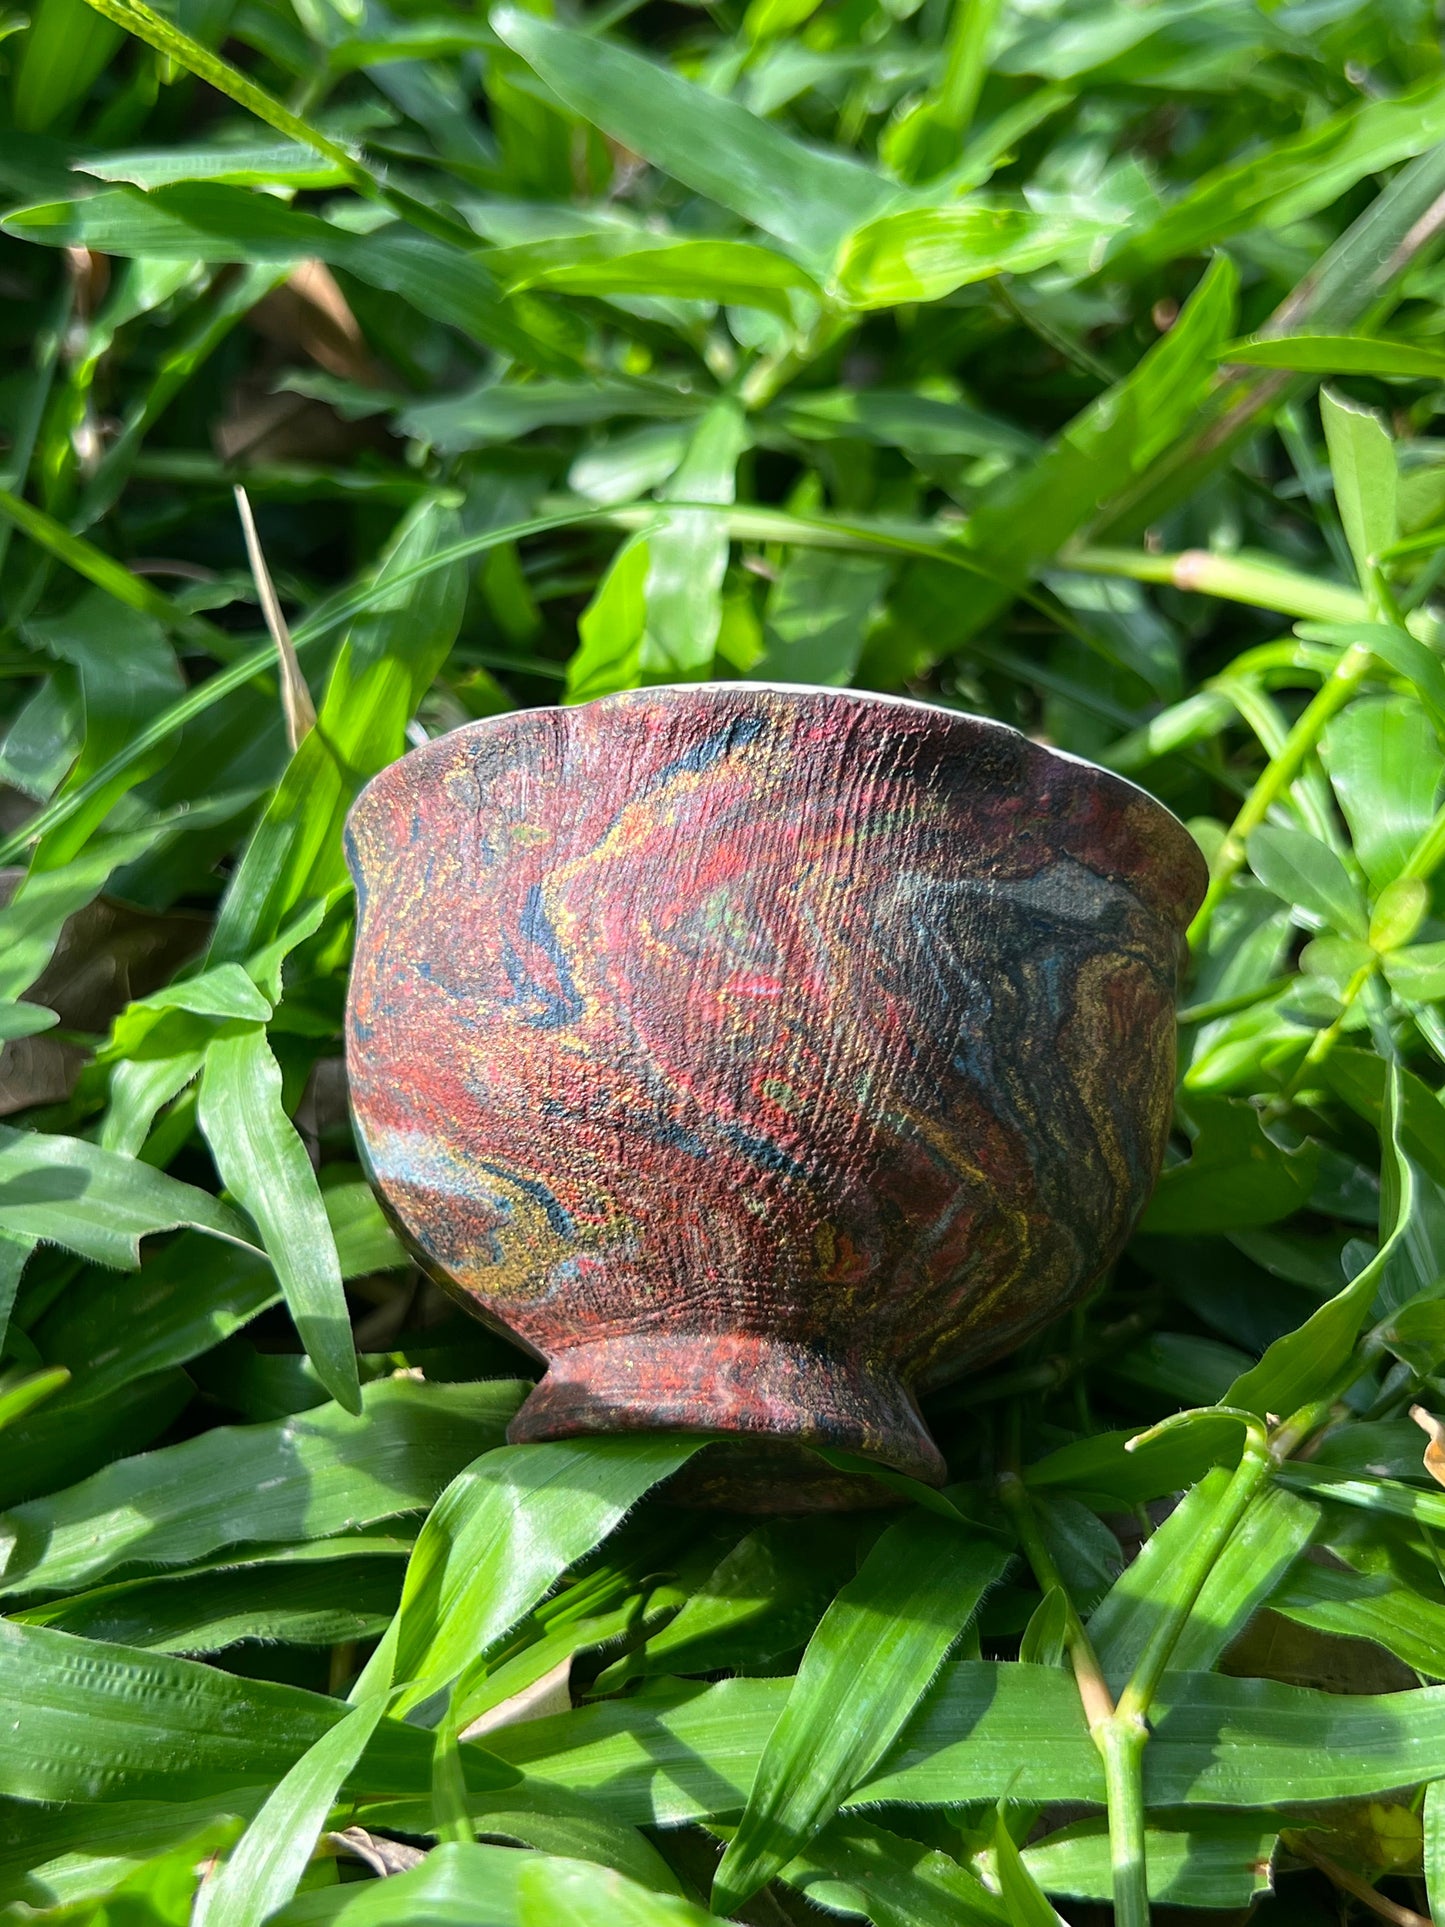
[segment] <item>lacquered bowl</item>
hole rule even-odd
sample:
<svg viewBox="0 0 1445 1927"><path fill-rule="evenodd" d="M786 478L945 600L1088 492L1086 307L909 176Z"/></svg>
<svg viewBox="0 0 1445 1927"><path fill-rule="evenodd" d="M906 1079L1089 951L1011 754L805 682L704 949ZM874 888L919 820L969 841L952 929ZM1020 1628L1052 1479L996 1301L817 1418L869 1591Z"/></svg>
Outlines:
<svg viewBox="0 0 1445 1927"><path fill-rule="evenodd" d="M514 1441L661 1427L841 1449L934 1482L945 1472L915 1395L993 1359L1069 1307L1117 1253L1154 1185L1169 1124L1174 1067L1173 1007L1184 931L1207 880L1192 838L1169 812L1133 785L990 721L913 702L849 692L738 683L654 689L470 724L410 753L366 787L348 824L360 919L346 1033L352 1103L362 1150L381 1196L430 1273L548 1365L509 1430ZM806 1475L801 1452L752 1478L728 1472L715 1495L785 1508L841 1498Z"/></svg>

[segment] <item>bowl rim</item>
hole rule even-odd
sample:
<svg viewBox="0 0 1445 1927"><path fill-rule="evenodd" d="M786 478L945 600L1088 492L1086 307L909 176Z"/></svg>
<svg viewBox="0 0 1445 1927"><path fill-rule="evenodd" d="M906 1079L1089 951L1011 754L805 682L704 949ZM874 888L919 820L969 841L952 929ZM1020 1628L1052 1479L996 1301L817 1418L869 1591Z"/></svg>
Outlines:
<svg viewBox="0 0 1445 1927"><path fill-rule="evenodd" d="M1035 753L1068 763L1107 783L1115 784L1141 798L1177 829L1206 871L1208 862L1186 823L1151 791L1127 776L1080 754L1035 739L1013 724L966 709L899 694L834 685L740 678L652 684L600 694L580 702L532 705L469 720L458 729L483 730L539 715L579 712L604 704L640 702L655 696L672 695L744 694L750 690L788 695L824 696L866 705L893 706L922 711L943 721L972 724L1020 739ZM430 741L443 741L448 731Z"/></svg>

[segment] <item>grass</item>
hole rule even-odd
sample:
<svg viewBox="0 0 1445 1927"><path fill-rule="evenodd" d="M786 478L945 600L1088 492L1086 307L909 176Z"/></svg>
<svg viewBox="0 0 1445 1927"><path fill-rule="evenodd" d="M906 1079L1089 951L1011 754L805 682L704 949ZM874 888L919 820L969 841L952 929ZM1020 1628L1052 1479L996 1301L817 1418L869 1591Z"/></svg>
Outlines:
<svg viewBox="0 0 1445 1927"><path fill-rule="evenodd" d="M1445 68L1427 5L810 0L458 14L414 0L44 0L1 24L0 837L19 880L0 916L0 1428L0 1915L124 1927L390 1922L683 1924L718 1912L765 1927L841 1914L891 1927L1149 1918L1151 1904L1293 1923L1445 1914L1445 1465L1428 1423L1445 1409L1444 637L1436 594L1445 553ZM353 915L338 830L356 787L414 741L509 708L705 676L853 684L989 713L1133 777L1187 819L1212 865L1183 1005L1176 1144L1138 1236L1082 1314L928 1408L955 1483L887 1512L781 1523L687 1511L658 1498L693 1440L502 1444L530 1366L416 1278L361 1178L338 1070ZM296 653L278 660L236 512L243 484Z"/></svg>

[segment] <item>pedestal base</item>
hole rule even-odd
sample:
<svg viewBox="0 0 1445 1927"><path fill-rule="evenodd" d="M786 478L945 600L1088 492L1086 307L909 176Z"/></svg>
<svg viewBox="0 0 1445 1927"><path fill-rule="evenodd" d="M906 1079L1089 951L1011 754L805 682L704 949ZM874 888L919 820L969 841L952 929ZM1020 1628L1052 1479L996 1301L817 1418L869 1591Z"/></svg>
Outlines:
<svg viewBox="0 0 1445 1927"><path fill-rule="evenodd" d="M798 1511L885 1503L889 1495L873 1481L836 1472L800 1447L819 1446L853 1453L937 1486L947 1471L907 1389L885 1368L825 1353L816 1347L753 1335L645 1333L568 1349L551 1357L548 1372L507 1428L512 1443L648 1429L719 1433L726 1443L697 1462L685 1477L693 1501L755 1510Z"/></svg>

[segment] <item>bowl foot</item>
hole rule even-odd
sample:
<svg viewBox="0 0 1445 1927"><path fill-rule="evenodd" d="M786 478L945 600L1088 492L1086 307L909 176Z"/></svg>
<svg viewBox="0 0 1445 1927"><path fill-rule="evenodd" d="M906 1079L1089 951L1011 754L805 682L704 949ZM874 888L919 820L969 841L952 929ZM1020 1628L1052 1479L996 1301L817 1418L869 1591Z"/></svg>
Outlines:
<svg viewBox="0 0 1445 1927"><path fill-rule="evenodd" d="M818 1446L852 1453L937 1486L946 1476L945 1464L904 1385L886 1369L809 1345L754 1334L641 1333L569 1348L551 1355L547 1372L507 1429L512 1443L635 1430L675 1430L723 1434L726 1458L737 1470L692 1478L714 1503L782 1511L876 1503L887 1495L875 1483L835 1472L796 1448ZM745 1443L758 1448L750 1469L737 1453Z"/></svg>

